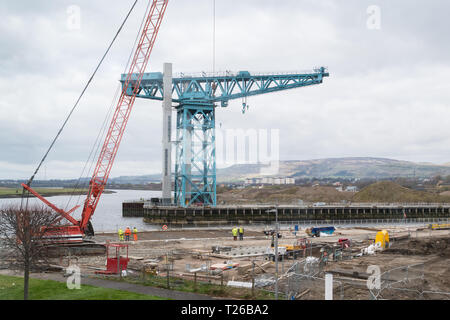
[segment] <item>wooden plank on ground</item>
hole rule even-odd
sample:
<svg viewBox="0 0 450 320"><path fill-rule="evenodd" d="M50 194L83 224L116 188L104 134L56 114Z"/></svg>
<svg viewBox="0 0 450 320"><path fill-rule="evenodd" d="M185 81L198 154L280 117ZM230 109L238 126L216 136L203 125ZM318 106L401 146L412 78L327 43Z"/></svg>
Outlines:
<svg viewBox="0 0 450 320"><path fill-rule="evenodd" d="M295 296L295 299L299 299L305 295L310 292L310 289L308 289L303 292Z"/></svg>

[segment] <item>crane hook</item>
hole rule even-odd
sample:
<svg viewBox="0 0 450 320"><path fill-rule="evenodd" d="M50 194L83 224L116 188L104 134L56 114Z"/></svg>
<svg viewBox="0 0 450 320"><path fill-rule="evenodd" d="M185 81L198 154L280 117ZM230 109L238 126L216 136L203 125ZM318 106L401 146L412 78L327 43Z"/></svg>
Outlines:
<svg viewBox="0 0 450 320"><path fill-rule="evenodd" d="M249 106L247 103L247 97L244 97L242 100L242 112L244 115L247 110L248 112Z"/></svg>
<svg viewBox="0 0 450 320"><path fill-rule="evenodd" d="M242 112L244 115L247 110L248 112L249 106L248 104L244 102L242 105L243 106L242 108Z"/></svg>

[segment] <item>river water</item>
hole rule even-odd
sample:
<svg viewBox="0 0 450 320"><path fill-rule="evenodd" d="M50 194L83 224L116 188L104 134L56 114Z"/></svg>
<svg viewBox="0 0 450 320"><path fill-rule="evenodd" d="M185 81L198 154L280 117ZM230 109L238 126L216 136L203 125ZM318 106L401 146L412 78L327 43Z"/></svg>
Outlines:
<svg viewBox="0 0 450 320"><path fill-rule="evenodd" d="M162 191L132 190L112 190L116 193L102 195L95 212L91 219L95 232L116 232L120 226L124 230L127 226L131 228L135 227L140 231L148 231L155 230L159 227L144 223L142 218L126 218L122 217L122 202L131 200L148 199L155 197L161 197ZM86 195L78 196L58 196L48 197L47 199L58 207L63 209L68 210L78 204L83 205ZM12 199L0 199L0 207L10 204L16 205L20 205L21 198L14 198ZM82 205L72 216L78 220L81 216ZM43 204L39 199L30 199L30 204Z"/></svg>

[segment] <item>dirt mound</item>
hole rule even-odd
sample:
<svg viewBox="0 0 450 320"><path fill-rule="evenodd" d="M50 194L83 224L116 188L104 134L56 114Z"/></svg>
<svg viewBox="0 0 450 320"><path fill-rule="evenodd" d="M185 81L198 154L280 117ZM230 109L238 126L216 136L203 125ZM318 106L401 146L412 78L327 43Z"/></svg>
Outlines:
<svg viewBox="0 0 450 320"><path fill-rule="evenodd" d="M383 202L387 203L404 202L411 203L426 202L430 203L437 202L449 202L450 197L421 191L413 190L390 181L382 181L370 185L358 192L352 199L353 202Z"/></svg>
<svg viewBox="0 0 450 320"><path fill-rule="evenodd" d="M436 254L441 257L450 257L450 237L445 238L433 239L412 239L411 241L394 243L393 247L392 247L382 252L388 254L416 255L427 255Z"/></svg>
<svg viewBox="0 0 450 320"><path fill-rule="evenodd" d="M265 186L261 188L257 187L249 187L242 189L237 189L229 190L221 189L218 193L218 202L221 203L231 204L242 203L248 204L255 203L269 203L292 204L298 204L299 199L308 202L339 202L343 200L350 200L353 195L351 192L339 192L333 187L325 186L313 187L291 186Z"/></svg>
<svg viewBox="0 0 450 320"><path fill-rule="evenodd" d="M344 201L361 202L402 203L450 203L450 195L442 195L410 189L390 181L382 181L370 185L355 194L351 192L339 192L334 187L328 186L302 187L304 186L278 186L250 187L239 189L218 188L218 194L217 195L219 204L257 204L268 203L291 204L298 204L299 200L306 202L315 202L336 203Z"/></svg>

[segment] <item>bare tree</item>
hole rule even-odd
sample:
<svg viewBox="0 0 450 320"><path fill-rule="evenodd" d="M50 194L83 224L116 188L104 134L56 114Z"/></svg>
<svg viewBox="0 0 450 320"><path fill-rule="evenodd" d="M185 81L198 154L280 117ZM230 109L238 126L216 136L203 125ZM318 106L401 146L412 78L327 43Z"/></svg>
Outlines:
<svg viewBox="0 0 450 320"><path fill-rule="evenodd" d="M38 267L39 263L43 261L47 261L47 241L46 237L49 227L56 226L61 218L60 215L44 207L38 206L32 206L22 210L16 206L0 207L0 236L1 246L12 254L14 259L14 265L24 270L24 300L28 300L29 292L29 274L32 269Z"/></svg>

